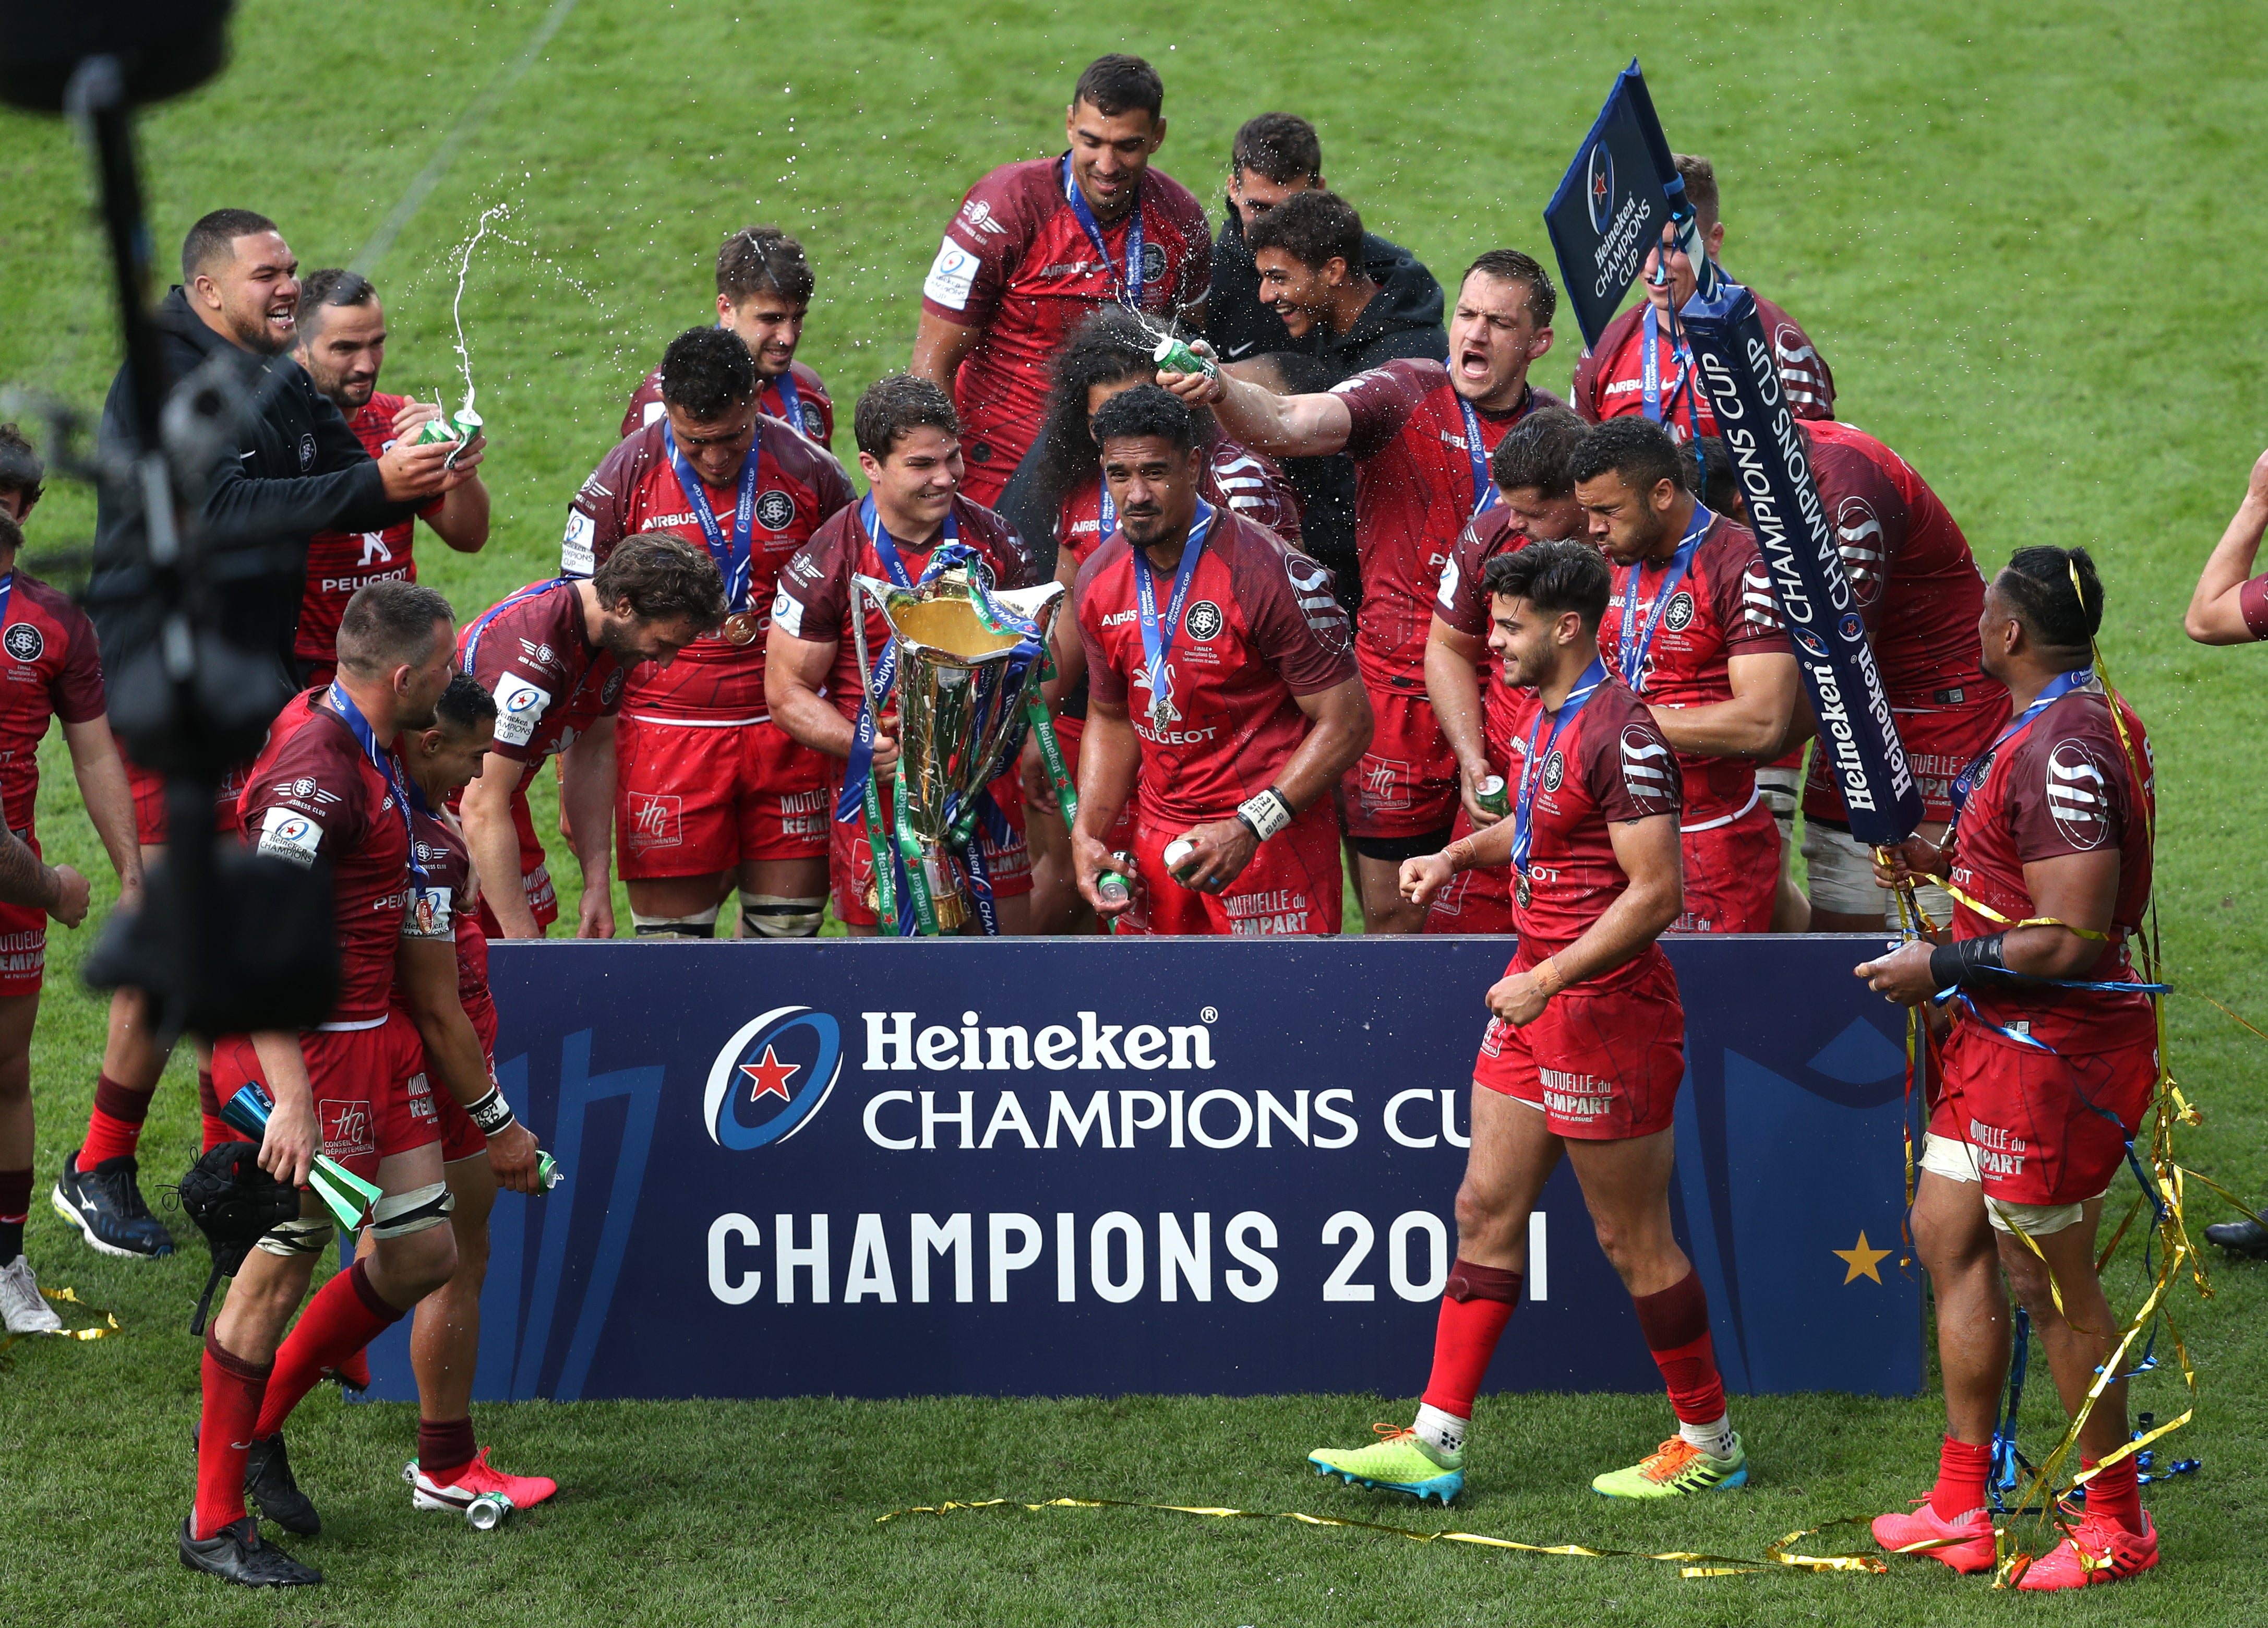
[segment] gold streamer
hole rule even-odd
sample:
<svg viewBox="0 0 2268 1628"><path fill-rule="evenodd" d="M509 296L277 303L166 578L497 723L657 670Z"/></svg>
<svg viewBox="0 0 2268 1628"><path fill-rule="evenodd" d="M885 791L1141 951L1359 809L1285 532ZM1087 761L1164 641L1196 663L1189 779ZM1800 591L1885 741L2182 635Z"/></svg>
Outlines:
<svg viewBox="0 0 2268 1628"><path fill-rule="evenodd" d="M1016 1506L1032 1512L1052 1508L1120 1508L1182 1514L1199 1517L1235 1520L1286 1520L1308 1527L1372 1531L1423 1543L1452 1543L1535 1554L1590 1558L1626 1558L1678 1565L1685 1580L1745 1574L1787 1569L1820 1573L1885 1573L1886 1562L1868 1555L1810 1555L1790 1552L1790 1546L1801 1539L1839 1526L1862 1523L1867 1517L1850 1515L1788 1534L1767 1547L1762 1558L1683 1551L1647 1552L1598 1548L1575 1543L1538 1544L1464 1531L1430 1532L1379 1522L1296 1512L1251 1511L1223 1506L1195 1506L1130 1500L1058 1498L1033 1504L998 1499L897 1509L875 1518L879 1525L903 1516Z"/></svg>
<svg viewBox="0 0 2268 1628"><path fill-rule="evenodd" d="M102 1323L81 1329L56 1330L44 1336L15 1335L0 1343L0 1354L4 1354L15 1345L35 1337L58 1338L80 1342L99 1339L121 1331L114 1314L93 1307L77 1295L73 1288L49 1289L43 1286L40 1292L48 1299L59 1303L77 1306L102 1319Z"/></svg>

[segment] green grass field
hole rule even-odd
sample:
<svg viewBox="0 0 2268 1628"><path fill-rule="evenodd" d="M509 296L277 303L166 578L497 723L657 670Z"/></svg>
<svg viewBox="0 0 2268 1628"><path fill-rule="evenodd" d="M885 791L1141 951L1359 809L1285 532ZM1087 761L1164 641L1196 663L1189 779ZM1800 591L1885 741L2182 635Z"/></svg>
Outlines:
<svg viewBox="0 0 2268 1628"><path fill-rule="evenodd" d="M1214 199L1234 126L1278 106L1315 120L1332 183L1446 276L1493 244L1543 248L1539 210L1618 66L1640 54L1674 144L1717 159L1733 269L1798 313L1834 363L1843 412L1900 448L1945 497L1988 564L2029 542L2088 543L2109 581L2108 661L2154 730L2162 813L2159 899L2173 978L2268 1023L2257 839L2268 807L2257 762L2263 656L2188 645L2180 608L2266 433L2255 156L2267 56L2252 9L2220 0L2036 7L2006 1L1421 9L1347 4L1248 12L1165 0L1131 28L1038 4L983 0L939 14L851 0L821 18L735 4L581 0L375 269L394 333L385 387L454 394L449 252L498 203L512 213L475 259L462 307L491 445L496 537L477 559L429 554L428 577L468 613L553 566L564 501L611 442L622 396L672 333L703 318L716 240L752 218L798 232L821 279L805 350L843 401L906 358L922 273L963 187L989 165L1055 151L1070 80L1099 51L1138 49L1162 66L1172 131L1160 166ZM205 1266L201 1246L154 1266L95 1259L48 1212L41 1190L29 1241L43 1278L117 1314L117 1337L20 1344L0 1359L0 1623L1403 1624L1660 1621L1676 1624L2239 1623L2268 1619L2253 1518L2268 1485L2268 1275L2217 1261L2213 1301L2181 1300L2204 1394L2197 1425L2168 1445L2205 1468L2146 1496L2165 1531L2165 1565L2147 1580L2051 1603L2005 1595L1918 1561L1882 1577L1777 1575L1682 1581L1674 1566L1507 1555L1352 1532L1116 1511L993 1511L873 1525L885 1510L942 1499L1079 1495L1355 1515L1550 1543L1752 1553L1795 1528L1898 1506L1926 1486L1937 1406L1815 1395L1740 1403L1758 1474L1753 1492L1665 1511L1606 1506L1584 1484L1663 1433L1659 1398L1505 1395L1483 1401L1472 1494L1450 1515L1417 1513L1308 1476L1300 1455L1405 1413L1405 1397L527 1405L481 1411L505 1462L556 1474L568 1492L492 1536L409 1510L395 1473L414 1441L409 1411L313 1397L292 1427L293 1455L328 1525L298 1551L331 1574L320 1593L248 1598L182 1572L171 1534L188 1500L198 1358L183 1324ZM307 266L345 263L551 8L544 0L310 8L243 5L229 74L142 127L160 266L191 219L224 204L273 214ZM0 114L0 376L97 406L115 351L81 154L62 126ZM2171 1003L2174 1067L2207 1113L2186 1157L2242 1191L2268 1189L2262 1047L2198 1000ZM92 1089L103 1010L74 978L92 929L56 934L34 1071L43 1182L76 1143ZM177 1064L144 1144L148 1184L172 1179L195 1151L192 1080ZM51 741L40 826L50 852L98 872L97 850ZM92 498L59 483L31 525L33 556L63 555L91 533ZM1580 345L1571 322L1538 377L1563 387ZM2137 1408L2178 1411L2176 1379L2138 1382ZM2036 1445L2055 1428L2043 1379L2026 1427Z"/></svg>

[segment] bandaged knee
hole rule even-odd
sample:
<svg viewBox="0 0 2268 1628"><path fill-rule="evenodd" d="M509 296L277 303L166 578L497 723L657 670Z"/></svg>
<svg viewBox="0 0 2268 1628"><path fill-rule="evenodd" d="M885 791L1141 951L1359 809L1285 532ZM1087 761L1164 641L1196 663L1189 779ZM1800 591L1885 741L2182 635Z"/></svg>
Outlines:
<svg viewBox="0 0 2268 1628"><path fill-rule="evenodd" d="M333 1223L326 1218L302 1218L278 1224L259 1238L255 1246L262 1251L284 1258L320 1256L331 1243L335 1234Z"/></svg>
<svg viewBox="0 0 2268 1628"><path fill-rule="evenodd" d="M2030 1204L2014 1203L1983 1195L1988 1224L1999 1233L2039 1238L2054 1234L2082 1221L2085 1204ZM1975 1146L1960 1139L1932 1132L1926 1135L1919 1168L1949 1181L1975 1183L1982 1182Z"/></svg>
<svg viewBox="0 0 2268 1628"><path fill-rule="evenodd" d="M372 1211L373 1236L381 1241L403 1237L446 1224L456 1204L445 1182L438 1182L402 1193L382 1196Z"/></svg>
<svg viewBox="0 0 2268 1628"><path fill-rule="evenodd" d="M704 911L681 917L649 916L633 911L632 917L635 936L644 938L712 939L719 907L712 906Z"/></svg>
<svg viewBox="0 0 2268 1628"><path fill-rule="evenodd" d="M752 893L743 889L740 895L740 910L739 935L742 939L759 938L776 939L807 938L817 935L821 924L826 897L795 898Z"/></svg>

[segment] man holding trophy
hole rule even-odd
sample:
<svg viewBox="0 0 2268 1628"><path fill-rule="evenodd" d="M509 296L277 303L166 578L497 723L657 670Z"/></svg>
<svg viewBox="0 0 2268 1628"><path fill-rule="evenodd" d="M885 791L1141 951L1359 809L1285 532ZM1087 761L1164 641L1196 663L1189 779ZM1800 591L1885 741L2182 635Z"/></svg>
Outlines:
<svg viewBox="0 0 2268 1628"><path fill-rule="evenodd" d="M1106 483L1121 526L1081 569L1075 599L1091 687L1072 844L1080 893L1122 932L1252 935L1339 932L1344 888L1336 821L1328 792L1369 745L1374 722L1352 656L1351 630L1325 568L1258 526L1199 499L1200 465L1192 410L1163 387L1144 384L1112 398L1092 422ZM1130 795L1137 799L1132 855L1113 855L1105 842Z"/></svg>

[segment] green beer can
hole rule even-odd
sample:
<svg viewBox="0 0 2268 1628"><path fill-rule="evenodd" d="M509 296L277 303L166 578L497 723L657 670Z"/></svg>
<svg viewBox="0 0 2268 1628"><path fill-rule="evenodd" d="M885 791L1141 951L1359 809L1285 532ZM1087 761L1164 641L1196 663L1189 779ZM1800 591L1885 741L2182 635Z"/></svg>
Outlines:
<svg viewBox="0 0 2268 1628"><path fill-rule="evenodd" d="M1214 363L1200 356L1181 341L1169 335L1161 337L1152 355L1160 372L1169 371L1182 373L1202 373L1210 378L1218 378L1218 369Z"/></svg>
<svg viewBox="0 0 2268 1628"><path fill-rule="evenodd" d="M1476 791L1476 799L1484 809L1500 819L1508 812L1509 805L1506 783L1504 777L1491 775L1480 782Z"/></svg>

